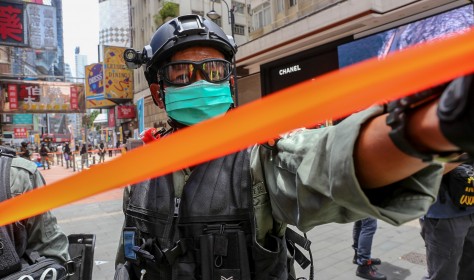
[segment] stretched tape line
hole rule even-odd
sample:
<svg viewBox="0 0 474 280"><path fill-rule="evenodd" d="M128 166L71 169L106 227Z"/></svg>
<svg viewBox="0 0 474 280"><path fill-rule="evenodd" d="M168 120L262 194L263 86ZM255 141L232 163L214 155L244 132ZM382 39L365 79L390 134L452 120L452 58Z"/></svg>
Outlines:
<svg viewBox="0 0 474 280"><path fill-rule="evenodd" d="M117 158L67 178L0 203L0 225L8 224L99 193L162 175L243 149L253 144L264 142L294 128L310 126L330 118L338 118L370 106L383 100L392 100L450 80L459 76L474 72L474 29L463 34L432 42L421 44L390 55L381 60L375 58L316 78L285 89L232 111L225 115L182 130L174 134L129 152Z"/></svg>

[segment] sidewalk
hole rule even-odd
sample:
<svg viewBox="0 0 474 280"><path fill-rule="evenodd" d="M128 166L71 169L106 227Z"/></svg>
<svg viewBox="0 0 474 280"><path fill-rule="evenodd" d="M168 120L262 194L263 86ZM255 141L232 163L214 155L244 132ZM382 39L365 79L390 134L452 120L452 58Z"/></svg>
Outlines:
<svg viewBox="0 0 474 280"><path fill-rule="evenodd" d="M122 203L122 189L116 189L52 210L65 234L82 233L94 233L96 237L93 278L103 280L113 279L114 271L114 261L123 222ZM380 272L386 274L388 280L420 280L425 273L426 268L424 243L419 234L420 228L417 220L395 227L381 221L378 222L378 228L374 238L372 256L382 258L382 264L378 267ZM307 234L312 243L312 251L315 268L315 279L322 280L358 280L363 279L355 276L356 265L352 264L353 251L352 246L352 223L346 224L337 224L333 223L316 227ZM62 178L79 173L58 165L53 165L50 170L40 169L47 182L51 183ZM303 271L296 265L297 276L309 278L309 268ZM116 157L109 158L106 154L106 162ZM99 178L99 180L106 180L106 178Z"/></svg>

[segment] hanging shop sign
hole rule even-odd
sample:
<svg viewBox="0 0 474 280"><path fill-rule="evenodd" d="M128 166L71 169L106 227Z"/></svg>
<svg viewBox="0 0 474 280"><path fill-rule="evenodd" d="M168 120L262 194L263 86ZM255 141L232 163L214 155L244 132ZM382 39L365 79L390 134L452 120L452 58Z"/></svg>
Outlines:
<svg viewBox="0 0 474 280"><path fill-rule="evenodd" d="M136 117L136 113L135 106L133 105L124 105L120 106L117 106L117 119L131 119Z"/></svg>
<svg viewBox="0 0 474 280"><path fill-rule="evenodd" d="M55 112L80 113L85 112L84 94L83 85L79 84L58 82L28 81L6 81L0 81L0 93L1 97L0 104L0 112L7 113L42 113Z"/></svg>
<svg viewBox="0 0 474 280"><path fill-rule="evenodd" d="M108 108L116 105L115 103L109 100L104 97L104 85L103 87L104 80L103 65L100 63L96 63L89 65L85 66L85 77L86 75L85 84L86 106L87 109L100 108Z"/></svg>
<svg viewBox="0 0 474 280"><path fill-rule="evenodd" d="M118 104L128 102L133 99L133 70L127 68L124 59L123 54L126 48L113 46L104 46L104 97Z"/></svg>

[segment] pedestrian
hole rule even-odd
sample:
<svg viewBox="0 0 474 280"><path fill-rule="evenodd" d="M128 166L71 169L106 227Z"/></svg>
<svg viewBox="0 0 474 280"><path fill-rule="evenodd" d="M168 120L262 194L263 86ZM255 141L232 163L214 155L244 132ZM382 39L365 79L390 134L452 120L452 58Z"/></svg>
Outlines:
<svg viewBox="0 0 474 280"><path fill-rule="evenodd" d="M86 144L84 143L81 148L80 152L81 160L81 167L84 168L84 166L88 167L88 150Z"/></svg>
<svg viewBox="0 0 474 280"><path fill-rule="evenodd" d="M0 227L0 262L1 266L0 275L0 279L34 279L27 275L27 271L39 271L37 277L41 276L41 279L54 279L47 277L52 275L45 270L55 271L56 279L65 279L66 269L66 262L70 260L68 249L68 239L57 223L56 219L50 210L38 215ZM36 164L21 157L15 157L15 151L4 147L0 146L0 201L12 197L16 196L40 187L45 184L44 178L38 170Z"/></svg>
<svg viewBox="0 0 474 280"><path fill-rule="evenodd" d="M66 168L72 167L71 160L72 153L69 144L69 142L66 142L64 145L63 149L63 153L66 165Z"/></svg>
<svg viewBox="0 0 474 280"><path fill-rule="evenodd" d="M47 166L47 168L50 169L49 154L50 151L48 147L43 143L42 142L39 152L41 157L41 161L44 171L46 168L46 164Z"/></svg>
<svg viewBox="0 0 474 280"><path fill-rule="evenodd" d="M373 280L385 280L386 276L381 273L377 271L376 265L380 265L382 261L378 258L372 258L371 254L373 238L377 228L377 219L369 217L368 218L362 219L355 222L353 226L353 244L352 246L355 252L353 259L353 263L358 265L356 272L356 275L362 278Z"/></svg>
<svg viewBox="0 0 474 280"><path fill-rule="evenodd" d="M427 274L423 279L430 280L440 280L449 279L464 280L473 279L474 271L474 208L473 204L474 196L474 173L473 162L469 162L461 165L443 176L441 185L436 202L431 206L426 214L420 219L421 231L421 235L425 243L426 250ZM465 198L466 203L462 203Z"/></svg>
<svg viewBox="0 0 474 280"><path fill-rule="evenodd" d="M20 150L19 155L21 157L30 160L31 154L30 150L28 148L28 144L25 142L21 142Z"/></svg>
<svg viewBox="0 0 474 280"><path fill-rule="evenodd" d="M97 163L105 162L105 158L106 150L105 146L103 142L100 142L98 149L99 158L99 162Z"/></svg>
<svg viewBox="0 0 474 280"><path fill-rule="evenodd" d="M108 145L108 153L110 159L113 155L113 145L114 144L110 143Z"/></svg>
<svg viewBox="0 0 474 280"><path fill-rule="evenodd" d="M296 225L301 231L306 232L318 225L331 222L348 223L371 216L397 225L420 217L434 200L444 165L432 159L433 155L447 151L454 152L457 157L464 151L473 152L473 139L467 133L457 137L457 131L472 131L467 120L474 114L471 110L474 101L466 97L473 89L469 75L455 80L448 85L428 91L436 94L432 100L410 108L409 118L396 124L387 125L387 120L408 109L404 103L385 114L382 106L375 106L350 116L337 125L319 129L302 129L283 135L272 144L258 145L162 176L138 183L124 190L125 221L117 254L115 279L215 279L296 279L291 260L295 238L286 224ZM128 49L124 57L129 68L139 68L142 64L153 100L158 107L166 110L171 128L161 137L226 113L233 107L233 66L236 50L235 43L214 22L197 15L187 15L172 19L158 28L143 53ZM464 97L460 115L440 105L446 112L437 116L437 102L447 103L454 102L451 95L457 98ZM453 120L447 125L444 115ZM412 99L407 99L409 105L415 104ZM189 145L193 146L193 139L189 139ZM155 159L160 155L149 155ZM425 98L419 94L415 98Z"/></svg>

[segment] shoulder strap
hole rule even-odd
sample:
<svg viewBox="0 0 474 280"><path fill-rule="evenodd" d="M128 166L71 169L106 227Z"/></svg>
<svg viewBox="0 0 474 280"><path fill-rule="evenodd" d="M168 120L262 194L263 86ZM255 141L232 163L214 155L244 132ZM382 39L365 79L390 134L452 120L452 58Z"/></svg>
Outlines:
<svg viewBox="0 0 474 280"><path fill-rule="evenodd" d="M11 197L10 186L10 168L12 160L12 158L17 155L16 154L14 150L1 146L0 147L0 175L1 173L0 182L0 202L10 198Z"/></svg>

